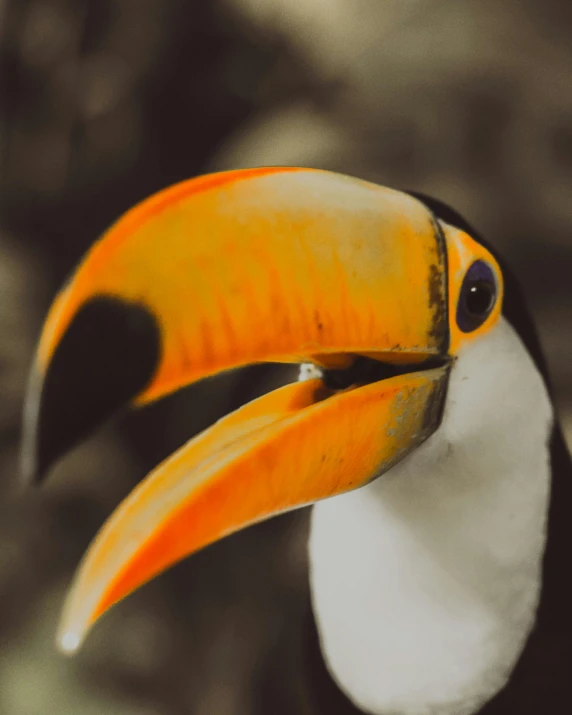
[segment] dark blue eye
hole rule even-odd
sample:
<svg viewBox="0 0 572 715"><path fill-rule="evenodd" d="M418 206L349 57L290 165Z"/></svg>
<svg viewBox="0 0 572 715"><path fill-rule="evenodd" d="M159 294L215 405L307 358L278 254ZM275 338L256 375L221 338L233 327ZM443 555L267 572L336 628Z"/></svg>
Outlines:
<svg viewBox="0 0 572 715"><path fill-rule="evenodd" d="M457 325L461 331L467 333L475 330L482 325L490 314L495 304L498 292L496 279L493 270L486 262L479 260L471 265L464 278L457 308Z"/></svg>

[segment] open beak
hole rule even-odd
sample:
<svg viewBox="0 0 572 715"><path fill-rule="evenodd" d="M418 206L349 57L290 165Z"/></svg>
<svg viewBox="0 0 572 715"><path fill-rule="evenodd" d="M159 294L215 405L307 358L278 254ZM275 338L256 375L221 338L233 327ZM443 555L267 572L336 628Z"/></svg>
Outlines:
<svg viewBox="0 0 572 715"><path fill-rule="evenodd" d="M314 377L267 394L226 417L190 441L155 470L128 496L100 531L84 559L66 605L59 635L60 647L69 652L77 648L96 619L114 603L180 559L230 533L275 514L359 487L382 474L432 434L440 423L448 373L447 255L443 230L420 202L405 194L332 173L306 169L273 168L222 173L188 181L159 193L126 214L96 243L52 305L39 345L26 407L23 464L27 479L37 479L51 464L122 405L146 403L205 376L254 362L310 362L318 366Z"/></svg>

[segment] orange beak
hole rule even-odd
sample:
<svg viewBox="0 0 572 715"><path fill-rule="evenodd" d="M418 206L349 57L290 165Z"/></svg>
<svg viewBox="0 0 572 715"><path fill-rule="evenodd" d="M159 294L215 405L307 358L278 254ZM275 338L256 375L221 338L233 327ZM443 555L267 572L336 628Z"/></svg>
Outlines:
<svg viewBox="0 0 572 715"><path fill-rule="evenodd" d="M446 232L420 202L410 196L347 177L309 169L260 169L225 173L191 180L157 194L126 214L96 243L53 304L40 341L25 415L24 472L33 479L122 404L142 404L206 376L256 361L315 363L315 377L278 389L236 411L197 436L149 475L107 521L86 555L66 605L59 635L60 647L69 652L77 648L96 619L113 604L180 559L230 533L275 514L359 487L379 476L431 435L439 425L448 376L449 320Z"/></svg>

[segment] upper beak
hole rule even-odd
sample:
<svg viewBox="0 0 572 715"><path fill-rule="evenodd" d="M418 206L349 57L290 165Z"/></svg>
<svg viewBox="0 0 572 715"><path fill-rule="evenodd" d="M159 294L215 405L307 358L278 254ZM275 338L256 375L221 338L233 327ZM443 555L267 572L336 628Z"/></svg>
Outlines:
<svg viewBox="0 0 572 715"><path fill-rule="evenodd" d="M304 169L262 169L223 173L182 183L147 200L120 219L92 249L52 306L40 341L26 407L23 461L27 478L36 478L54 461L122 404L149 402L185 384L229 368L260 361L315 362L325 375L281 388L237 410L188 443L153 472L131 494L106 523L87 554L65 608L59 644L69 652L78 646L92 623L109 606L176 561L231 532L276 513L359 487L381 474L428 437L439 425L447 380L448 321L445 238L429 211L411 196L331 173ZM333 370L348 370L341 390L328 377Z"/></svg>

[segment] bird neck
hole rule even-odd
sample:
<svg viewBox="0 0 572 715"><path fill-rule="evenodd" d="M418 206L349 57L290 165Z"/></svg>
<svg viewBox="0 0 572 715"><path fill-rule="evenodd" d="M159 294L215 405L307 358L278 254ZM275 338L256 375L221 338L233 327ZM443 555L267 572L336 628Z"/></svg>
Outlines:
<svg viewBox="0 0 572 715"><path fill-rule="evenodd" d="M514 336L505 325L481 355L477 351L456 366L450 383L448 405L442 426L432 438L383 477L363 489L318 504L313 511L310 550L312 600L323 653L329 671L350 700L367 713L413 715L438 712L442 715L468 715L478 712L507 685L535 624L541 591L551 476L550 448L551 406L543 383L527 353L514 349ZM486 358L502 347L503 359L511 358L511 372L502 369ZM485 402L492 393L498 398L493 406Z"/></svg>
<svg viewBox="0 0 572 715"><path fill-rule="evenodd" d="M548 534L542 570L542 590L534 627L508 684L482 711L482 715L503 715L507 713L523 715L535 715L540 712L572 712L572 582L567 565L570 559L570 546L572 542L572 522L570 515L572 504L572 461L560 428L556 426L553 432L550 447L552 471L551 497L548 518Z"/></svg>

